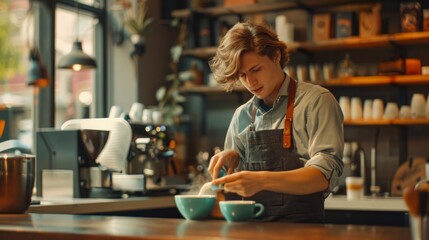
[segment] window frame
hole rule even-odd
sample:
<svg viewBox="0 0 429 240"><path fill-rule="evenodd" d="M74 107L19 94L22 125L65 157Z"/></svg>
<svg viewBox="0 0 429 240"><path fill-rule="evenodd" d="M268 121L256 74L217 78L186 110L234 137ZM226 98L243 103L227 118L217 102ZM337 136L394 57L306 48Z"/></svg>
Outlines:
<svg viewBox="0 0 429 240"><path fill-rule="evenodd" d="M95 37L95 55L97 63L97 67L95 70L95 85L94 83L95 93L94 103L95 108L91 110L90 117L105 117L107 112L107 94L108 90L107 75L107 5L106 0L100 0L102 8L97 8L77 1L63 0L33 0L31 3L36 10L35 19L35 37L39 45L41 59L46 65L50 81L50 84L45 88L40 89L38 97L38 105L39 113L34 115L34 118L36 130L40 128L50 128L55 127L55 72L57 69L55 63L55 28L56 24L55 17L55 12L58 7L69 11L76 12L79 8L79 14L86 14L98 19L98 24L94 25Z"/></svg>

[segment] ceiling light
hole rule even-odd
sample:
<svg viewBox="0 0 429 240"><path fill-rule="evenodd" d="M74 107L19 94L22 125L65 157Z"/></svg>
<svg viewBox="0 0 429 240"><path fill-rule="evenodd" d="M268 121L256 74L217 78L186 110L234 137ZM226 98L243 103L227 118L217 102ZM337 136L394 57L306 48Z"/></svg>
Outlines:
<svg viewBox="0 0 429 240"><path fill-rule="evenodd" d="M80 71L80 70L96 68L96 63L94 59L85 53L83 51L82 46L82 42L78 40L76 40L73 44L73 45L72 49L70 53L61 58L58 64L58 67L64 69L71 69L75 71Z"/></svg>

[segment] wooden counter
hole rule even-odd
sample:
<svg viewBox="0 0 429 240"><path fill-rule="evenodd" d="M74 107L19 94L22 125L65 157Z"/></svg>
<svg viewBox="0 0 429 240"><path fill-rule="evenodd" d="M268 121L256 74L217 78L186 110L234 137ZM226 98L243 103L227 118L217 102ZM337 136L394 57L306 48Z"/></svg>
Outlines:
<svg viewBox="0 0 429 240"><path fill-rule="evenodd" d="M35 200L40 201L40 205L31 205L27 213L46 213L69 214L90 214L112 212L119 212L150 209L175 208L174 196L158 196L156 197L135 197L123 199L49 199L35 198ZM348 201L345 196L334 196L326 198L325 202L325 210L362 211L383 211L406 212L407 209L402 198L378 198L366 197L358 200Z"/></svg>
<svg viewBox="0 0 429 240"><path fill-rule="evenodd" d="M28 213L44 213L67 214L91 214L111 212L122 212L140 210L156 209L175 208L174 196L158 196L156 197L136 197L120 199L98 199L92 198L73 199L69 198L59 199L52 199L34 198L39 204L30 206Z"/></svg>
<svg viewBox="0 0 429 240"><path fill-rule="evenodd" d="M118 239L217 239L261 239L265 240L274 239L298 239L315 240L330 239L365 240L371 239L378 240L404 240L411 239L410 229L406 227L392 227L320 224L299 224L268 222L263 223L259 222L231 223L222 220L190 221L179 219L113 217L82 215L42 214L30 214L10 215L0 214L0 239L12 239L16 240L27 239L37 240L41 239L46 240L56 239L67 240L75 239L84 240L101 239L105 240Z"/></svg>

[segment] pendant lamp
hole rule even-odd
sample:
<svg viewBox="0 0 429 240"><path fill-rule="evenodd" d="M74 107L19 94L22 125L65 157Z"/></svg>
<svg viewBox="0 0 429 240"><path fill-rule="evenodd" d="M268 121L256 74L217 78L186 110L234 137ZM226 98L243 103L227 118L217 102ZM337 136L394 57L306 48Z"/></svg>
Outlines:
<svg viewBox="0 0 429 240"><path fill-rule="evenodd" d="M82 47L82 43L77 37L73 44L71 52L64 56L60 59L58 64L58 68L65 69L71 69L75 71L78 71L88 69L96 68L96 64L95 60L84 52ZM75 0L75 3L77 11L77 20L79 20L79 9L77 0ZM79 28L78 30L79 23L76 24L77 28L77 33L75 34L79 34Z"/></svg>
<svg viewBox="0 0 429 240"><path fill-rule="evenodd" d="M80 70L96 68L96 63L94 59L85 53L83 51L82 46L82 42L78 40L76 40L73 44L73 46L71 52L61 58L58 64L58 67L62 69L71 69L75 71L80 71Z"/></svg>
<svg viewBox="0 0 429 240"><path fill-rule="evenodd" d="M33 47L30 51L29 60L29 68L27 76L28 76L27 80L27 84L33 86L41 87L45 87L48 85L49 81L47 70L46 68L41 61L39 53L37 49Z"/></svg>

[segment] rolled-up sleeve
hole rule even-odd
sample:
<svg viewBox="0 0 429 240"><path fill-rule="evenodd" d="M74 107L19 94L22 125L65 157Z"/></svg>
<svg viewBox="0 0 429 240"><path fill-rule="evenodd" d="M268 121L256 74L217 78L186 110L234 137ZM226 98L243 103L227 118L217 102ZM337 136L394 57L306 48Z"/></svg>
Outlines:
<svg viewBox="0 0 429 240"><path fill-rule="evenodd" d="M308 136L308 150L309 158L305 165L315 167L321 171L329 182L329 186L328 190L331 191L338 185L339 178L342 173L344 165L342 159L344 143L343 126L343 117L342 112L335 97L330 92L324 92L309 105L307 113L307 120L306 125Z"/></svg>

